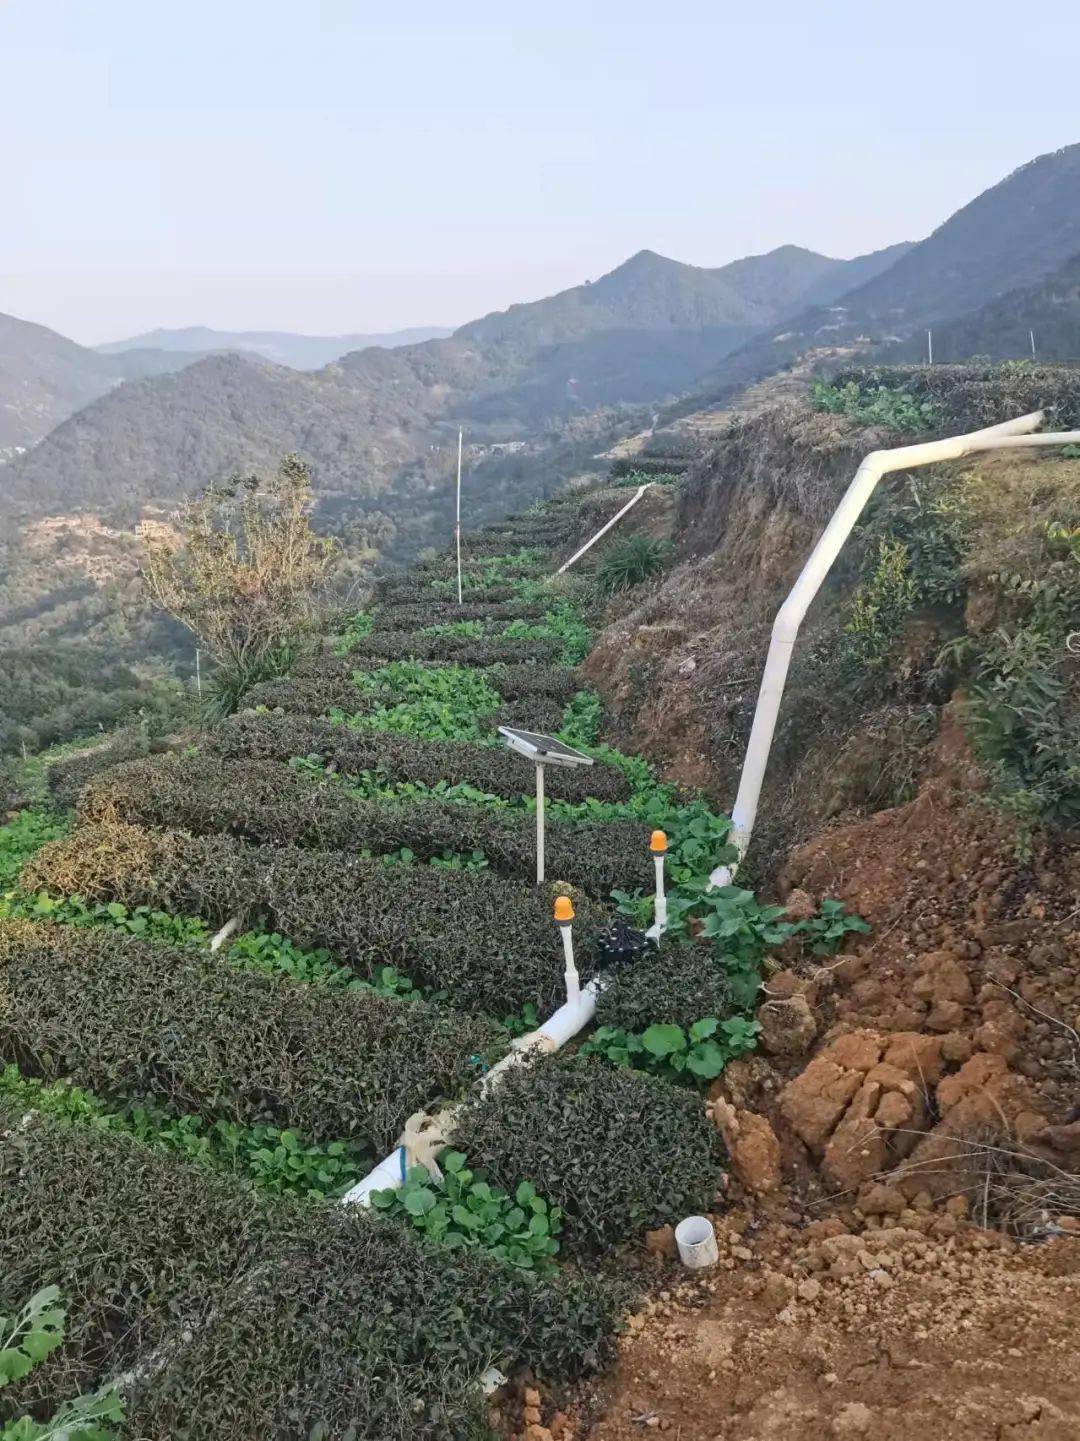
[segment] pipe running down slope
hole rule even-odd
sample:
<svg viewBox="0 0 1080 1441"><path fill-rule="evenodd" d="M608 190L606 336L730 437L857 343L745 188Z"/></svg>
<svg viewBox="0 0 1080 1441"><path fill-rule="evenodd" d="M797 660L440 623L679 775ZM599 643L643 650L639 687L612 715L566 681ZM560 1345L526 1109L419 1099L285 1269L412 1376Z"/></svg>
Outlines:
<svg viewBox="0 0 1080 1441"><path fill-rule="evenodd" d="M709 876L712 886L728 885L751 839L775 728L795 641L808 609L879 481L887 474L959 458L977 452L1080 443L1080 431L1032 434L1043 420L1042 410L969 434L931 442L872 452L865 457L776 616L732 817L731 841L740 857L733 865L718 866Z"/></svg>

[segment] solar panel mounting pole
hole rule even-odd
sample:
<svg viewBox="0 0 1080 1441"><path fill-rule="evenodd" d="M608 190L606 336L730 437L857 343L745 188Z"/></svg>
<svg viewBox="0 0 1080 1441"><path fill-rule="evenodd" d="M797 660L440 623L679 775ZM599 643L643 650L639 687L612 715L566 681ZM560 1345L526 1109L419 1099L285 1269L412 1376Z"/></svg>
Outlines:
<svg viewBox="0 0 1080 1441"><path fill-rule="evenodd" d="M544 765L538 761L536 765L536 807L537 811L536 834L536 848L537 884L543 883L545 877L545 808Z"/></svg>
<svg viewBox="0 0 1080 1441"><path fill-rule="evenodd" d="M462 604L463 597L462 590L461 541L461 485L462 465L463 431L459 427L457 461L456 498L456 526L455 524L458 604Z"/></svg>

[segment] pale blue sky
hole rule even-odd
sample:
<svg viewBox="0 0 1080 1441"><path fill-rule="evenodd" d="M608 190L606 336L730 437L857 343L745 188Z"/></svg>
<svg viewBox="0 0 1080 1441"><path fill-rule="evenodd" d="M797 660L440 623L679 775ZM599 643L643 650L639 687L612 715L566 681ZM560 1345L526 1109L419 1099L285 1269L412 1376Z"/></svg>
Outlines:
<svg viewBox="0 0 1080 1441"><path fill-rule="evenodd" d="M926 233L964 202L1032 156L1080 140L1076 57L1080 26L1075 0L1047 0L1031 11L989 0L903 0L899 4L762 0L737 7L709 0L438 4L343 0L0 0L0 310L42 322L89 344L163 324L292 329L323 333L453 323L599 275L642 247L707 266L791 241L843 257Z"/></svg>

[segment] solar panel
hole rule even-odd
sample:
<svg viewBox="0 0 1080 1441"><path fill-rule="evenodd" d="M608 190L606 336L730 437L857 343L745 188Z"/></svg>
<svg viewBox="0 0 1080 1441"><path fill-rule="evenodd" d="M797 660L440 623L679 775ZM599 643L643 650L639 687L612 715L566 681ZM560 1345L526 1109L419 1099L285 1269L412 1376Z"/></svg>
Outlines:
<svg viewBox="0 0 1080 1441"><path fill-rule="evenodd" d="M554 737L505 726L498 726L499 733L503 735L510 747L525 756L538 762L569 766L594 764L592 757Z"/></svg>

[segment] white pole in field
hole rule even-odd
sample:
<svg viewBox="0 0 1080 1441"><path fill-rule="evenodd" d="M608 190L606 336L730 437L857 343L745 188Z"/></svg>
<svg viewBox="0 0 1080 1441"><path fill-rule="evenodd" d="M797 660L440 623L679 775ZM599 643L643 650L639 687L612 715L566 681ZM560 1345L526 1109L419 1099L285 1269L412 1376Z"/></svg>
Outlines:
<svg viewBox="0 0 1080 1441"><path fill-rule="evenodd" d="M1033 329L1029 330L1032 360L1036 359L1036 349L1035 338Z"/></svg>
<svg viewBox="0 0 1080 1441"><path fill-rule="evenodd" d="M461 535L461 487L462 465L463 431L459 428L457 463L456 502L456 522L455 529L457 573L457 586L458 604L462 604L463 597L462 590Z"/></svg>
<svg viewBox="0 0 1080 1441"><path fill-rule="evenodd" d="M536 834L536 874L537 884L543 883L545 876L545 806L544 765L539 763L536 766L536 807L537 811Z"/></svg>
<svg viewBox="0 0 1080 1441"><path fill-rule="evenodd" d="M201 666L201 653L199 647L195 648L197 694L201 701L202 695Z"/></svg>
<svg viewBox="0 0 1080 1441"><path fill-rule="evenodd" d="M933 364L933 355L932 330L927 329L928 360L928 364L932 366Z"/></svg>

